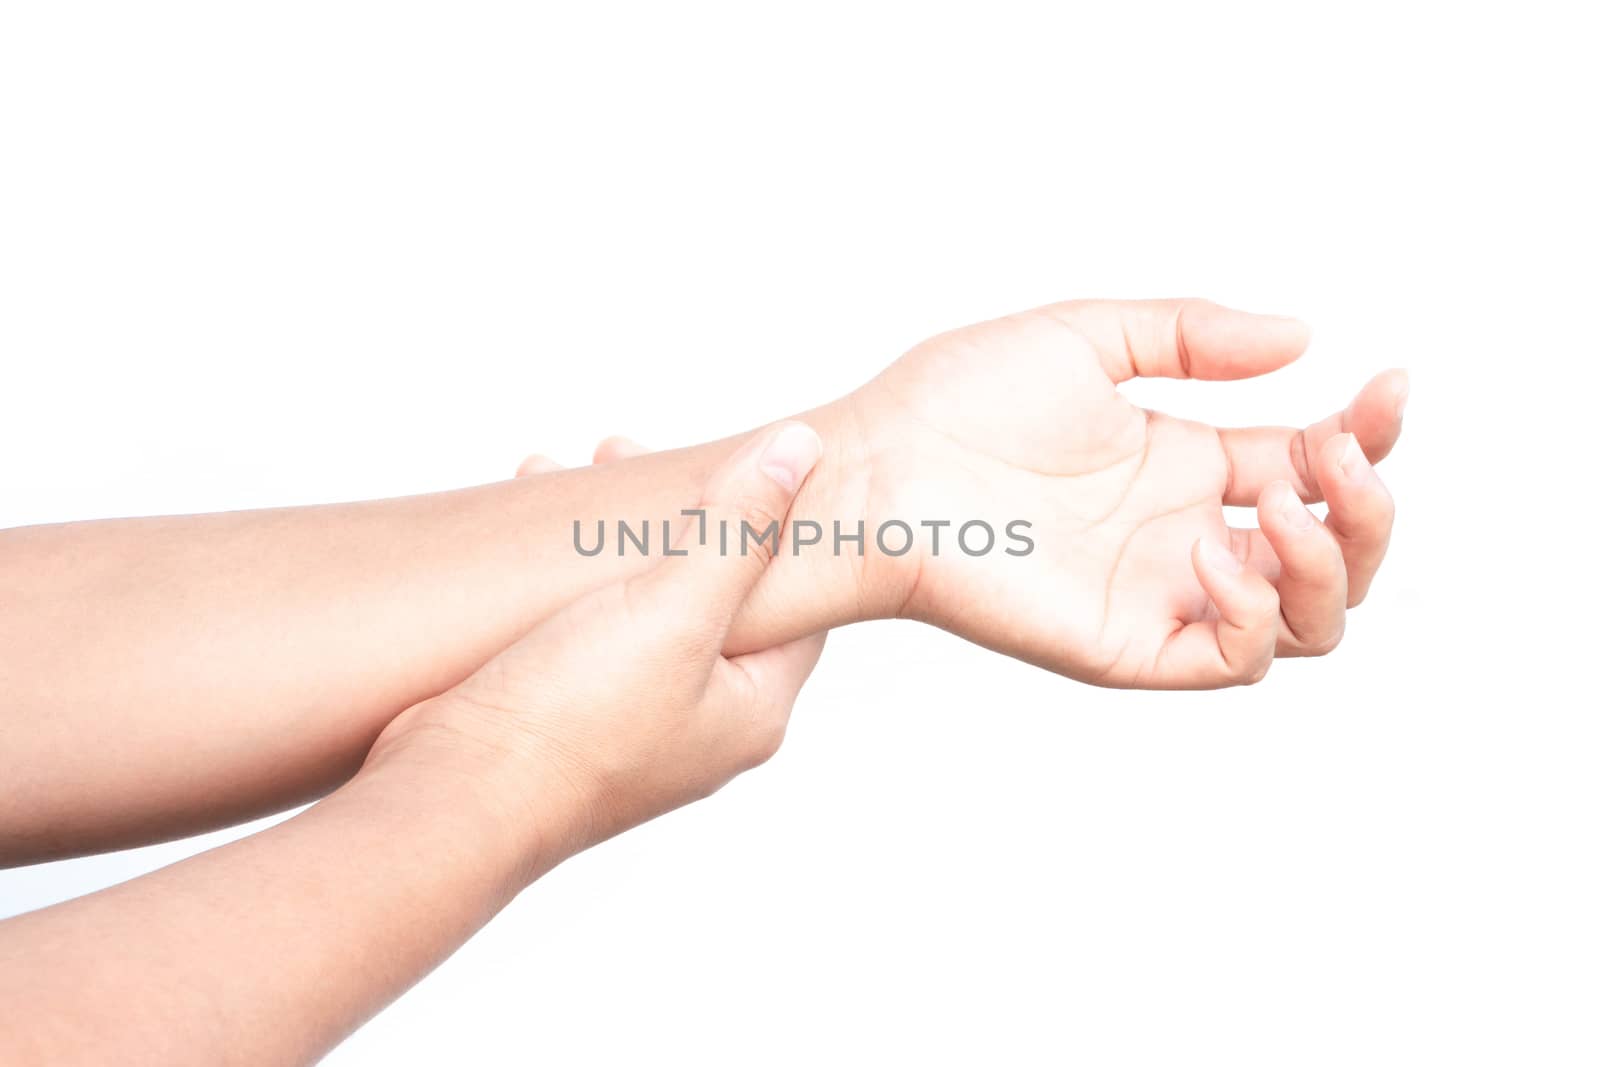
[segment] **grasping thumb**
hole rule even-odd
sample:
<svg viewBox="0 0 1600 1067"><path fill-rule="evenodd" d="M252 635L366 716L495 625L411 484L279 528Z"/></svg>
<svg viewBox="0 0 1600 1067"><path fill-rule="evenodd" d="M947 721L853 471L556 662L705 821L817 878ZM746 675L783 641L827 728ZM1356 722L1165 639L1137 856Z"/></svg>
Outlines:
<svg viewBox="0 0 1600 1067"><path fill-rule="evenodd" d="M641 579L653 596L662 596L718 623L718 642L777 551L785 517L801 485L820 457L823 445L815 431L802 422L783 422L758 432L709 477L698 508L704 516L684 515L682 532L677 531L669 556Z"/></svg>

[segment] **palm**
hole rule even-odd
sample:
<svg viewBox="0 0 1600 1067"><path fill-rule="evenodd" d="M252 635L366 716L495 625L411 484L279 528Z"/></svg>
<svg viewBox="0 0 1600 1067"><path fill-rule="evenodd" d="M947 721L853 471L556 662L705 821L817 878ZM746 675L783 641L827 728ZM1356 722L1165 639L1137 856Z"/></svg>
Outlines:
<svg viewBox="0 0 1600 1067"><path fill-rule="evenodd" d="M1222 509L1234 469L1225 435L1212 427L1140 409L1117 392L1115 379L1132 375L1143 339L1129 334L1125 323L1109 358L1093 317L1046 309L943 335L919 346L861 391L857 400L871 411L874 487L867 507L874 524L897 518L915 526L921 519L984 520L999 531L1012 519L1028 520L1036 549L1024 558L1008 555L999 548L977 557L963 553L948 530L936 557L921 538L906 612L986 645L1084 680L1111 685L1187 684L1168 649L1175 632L1216 615L1191 561L1190 549L1201 536L1228 537ZM1262 538L1240 533L1235 542L1261 572L1274 578L1278 562ZM1188 371L1182 343L1178 363Z"/></svg>

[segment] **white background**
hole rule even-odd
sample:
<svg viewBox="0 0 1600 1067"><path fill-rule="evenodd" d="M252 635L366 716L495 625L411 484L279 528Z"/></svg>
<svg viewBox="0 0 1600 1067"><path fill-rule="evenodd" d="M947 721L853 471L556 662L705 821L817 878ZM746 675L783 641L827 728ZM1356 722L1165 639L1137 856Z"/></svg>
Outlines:
<svg viewBox="0 0 1600 1067"><path fill-rule="evenodd" d="M1259 688L1210 694L1128 694L1078 686L906 623L836 633L776 761L716 796L576 859L534 887L453 959L333 1054L332 1064L973 1061L1102 1064L1594 1063L1600 1056L1594 609L1595 130L1592 32L1543 7L1284 5L937 10L807 5L778 9L447 4L10 4L0 12L0 524L353 499L498 480L532 449L581 463L598 437L621 431L663 447L712 438L836 397L930 332L1064 297L1193 295L1310 320L1317 334L1307 358L1270 378L1242 384L1134 383L1142 402L1222 423L1305 422L1338 409L1374 371L1400 364L1414 373L1405 439L1383 471L1401 506L1390 562L1332 659L1281 663ZM0 875L0 915L90 891L218 842L212 838Z"/></svg>

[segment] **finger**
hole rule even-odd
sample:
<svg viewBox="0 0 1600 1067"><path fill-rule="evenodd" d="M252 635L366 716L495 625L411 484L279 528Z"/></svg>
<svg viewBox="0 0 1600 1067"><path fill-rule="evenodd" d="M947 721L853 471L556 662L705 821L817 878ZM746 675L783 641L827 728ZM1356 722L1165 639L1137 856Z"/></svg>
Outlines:
<svg viewBox="0 0 1600 1067"><path fill-rule="evenodd" d="M522 461L517 469L515 477L520 478L546 473L563 469L561 465L547 456L540 454L531 454Z"/></svg>
<svg viewBox="0 0 1600 1067"><path fill-rule="evenodd" d="M1232 428L1219 431L1230 471L1223 503L1232 506L1251 506L1270 482L1287 479L1303 500L1313 502L1324 498L1313 460L1331 438L1340 433L1353 433L1367 457L1375 463L1390 453L1400 434L1404 407L1410 390L1405 370L1387 370L1369 382L1346 409L1302 430L1283 427Z"/></svg>
<svg viewBox="0 0 1600 1067"><path fill-rule="evenodd" d="M775 554L787 512L801 484L821 456L822 444L815 431L803 423L787 422L776 425L750 439L710 477L699 507L701 518L688 517L669 557L634 580L635 592L676 613L686 612L711 625L702 628L718 650L734 615Z"/></svg>
<svg viewBox="0 0 1600 1067"><path fill-rule="evenodd" d="M1280 565L1276 586L1280 604L1281 623L1277 645L1277 655L1322 655L1332 650L1343 636L1347 590L1345 566L1341 546L1333 534L1313 516L1286 481L1269 484L1258 504L1258 518L1263 535L1271 545Z"/></svg>
<svg viewBox="0 0 1600 1067"><path fill-rule="evenodd" d="M1320 452L1316 468L1328 500L1327 526L1340 544L1348 577L1347 604L1352 607L1362 602L1385 555L1392 531L1395 514L1393 498L1367 459L1354 436L1347 434L1330 439Z"/></svg>
<svg viewBox="0 0 1600 1067"><path fill-rule="evenodd" d="M1217 618L1189 623L1168 637L1159 656L1153 682L1156 687L1195 689L1254 683L1264 677L1272 662L1279 627L1279 602L1276 590L1263 576L1247 568L1219 542L1207 537L1197 541L1191 553L1197 578L1217 611Z"/></svg>
<svg viewBox="0 0 1600 1067"><path fill-rule="evenodd" d="M595 449L592 462L597 465L648 454L649 448L624 436L612 436L601 441ZM515 476L520 478L564 469L561 464L542 454L531 454L521 462Z"/></svg>
<svg viewBox="0 0 1600 1067"><path fill-rule="evenodd" d="M814 668L823 650L826 633L823 632L760 651L734 657L727 661L747 678L756 699L763 704L786 709L790 707Z"/></svg>
<svg viewBox="0 0 1600 1067"><path fill-rule="evenodd" d="M1276 583L1281 568L1275 551L1259 528L1236 528L1230 527L1228 531L1230 549L1247 567L1261 574L1270 582Z"/></svg>
<svg viewBox="0 0 1600 1067"><path fill-rule="evenodd" d="M796 696L821 655L825 633L819 633L758 652L715 662L711 680L711 705L734 717L733 728L744 731L749 741L742 749L746 754L745 769L764 763L776 753L783 741Z"/></svg>
<svg viewBox="0 0 1600 1067"><path fill-rule="evenodd" d="M1117 383L1136 377L1157 377L1232 380L1257 376L1278 369L1302 355L1309 342L1310 329L1298 319L1247 313L1196 298L1142 301L1076 301L1052 306L1045 310L1069 323L1093 345L1107 374Z"/></svg>
<svg viewBox="0 0 1600 1067"><path fill-rule="evenodd" d="M647 454L650 450L645 446L624 436L612 436L604 439L597 446L593 454L593 464L598 465Z"/></svg>

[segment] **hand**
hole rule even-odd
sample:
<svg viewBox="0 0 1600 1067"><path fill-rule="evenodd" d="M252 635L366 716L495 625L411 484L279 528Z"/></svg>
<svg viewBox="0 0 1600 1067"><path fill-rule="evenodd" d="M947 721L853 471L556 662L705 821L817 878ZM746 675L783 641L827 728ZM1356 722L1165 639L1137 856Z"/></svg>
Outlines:
<svg viewBox="0 0 1600 1067"><path fill-rule="evenodd" d="M1342 412L1301 431L1279 428L1219 429L1135 407L1115 387L1135 375L1226 380L1262 375L1294 360L1308 344L1308 330L1298 321L1250 315L1200 301L1068 302L961 329L921 344L849 398L863 439L853 490L871 530L885 520L1029 520L1036 550L1027 557L963 555L947 528L937 557L922 529L907 556L869 560L870 566L896 568L899 603L880 610L928 621L987 646L1088 682L1119 687L1200 688L1257 681L1276 655L1319 655L1332 649L1343 633L1345 609L1363 599L1388 543L1394 504L1369 463L1387 455L1398 437L1408 383L1400 370L1379 375ZM1229 530L1222 505L1257 506L1261 530ZM1328 521L1315 520L1300 501L1328 500Z"/></svg>
<svg viewBox="0 0 1600 1067"><path fill-rule="evenodd" d="M783 736L794 698L821 653L823 634L728 659L720 653L732 619L770 562L769 543L750 541L749 554L717 552L719 522L727 522L736 537L742 519L758 530L784 518L798 489L822 452L821 441L808 426L791 422L769 428L748 441L711 477L703 498L708 543L699 545L699 525L687 520L673 543L687 555L663 557L647 572L589 594L547 619L452 690L399 716L376 742L368 764L418 759L460 769L491 791L516 823L540 832L527 846L530 879L560 859L654 816L708 795L736 775L770 758Z"/></svg>

